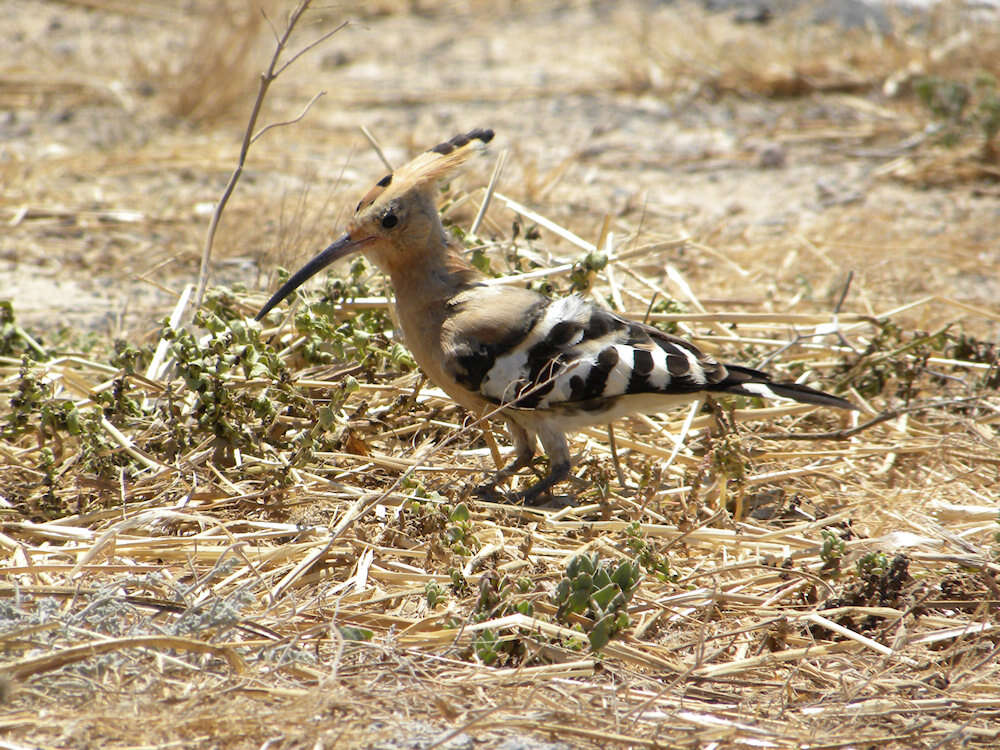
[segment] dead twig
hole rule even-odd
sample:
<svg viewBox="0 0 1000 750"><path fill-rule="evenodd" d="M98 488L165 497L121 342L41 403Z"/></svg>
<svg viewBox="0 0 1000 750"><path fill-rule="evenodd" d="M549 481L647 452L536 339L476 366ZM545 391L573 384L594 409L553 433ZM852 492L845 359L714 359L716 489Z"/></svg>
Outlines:
<svg viewBox="0 0 1000 750"><path fill-rule="evenodd" d="M306 106L299 116L288 121L267 126L255 134L256 125L264 100L271 85L289 66L305 53L349 25L346 21L300 50L279 68L279 60L294 29L310 5L312 0L302 0L290 15L283 34L276 37L276 46L267 69L261 76L259 88L244 133L237 164L213 212L202 253L197 290L192 310L200 309L208 283L209 268L215 235L223 212L241 176L251 145L269 129L297 122L302 119L314 103L324 92L317 94Z"/></svg>

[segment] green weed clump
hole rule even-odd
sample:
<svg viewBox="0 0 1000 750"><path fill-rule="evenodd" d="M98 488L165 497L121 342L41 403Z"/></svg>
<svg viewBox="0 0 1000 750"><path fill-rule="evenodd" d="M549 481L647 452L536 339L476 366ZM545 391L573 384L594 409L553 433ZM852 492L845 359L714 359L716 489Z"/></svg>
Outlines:
<svg viewBox="0 0 1000 750"><path fill-rule="evenodd" d="M846 551L846 547L845 543L837 533L829 529L822 529L821 534L822 540L820 554L820 558L823 562L822 573L826 576L836 577L839 573L841 569L842 561Z"/></svg>
<svg viewBox="0 0 1000 750"><path fill-rule="evenodd" d="M997 136L1000 131L1000 95L997 80L993 75L980 71L969 81L934 75L923 76L914 82L914 90L920 102L933 117L935 121L937 141L946 146L955 146L972 138L981 139L980 158L984 161L994 161L998 154Z"/></svg>
<svg viewBox="0 0 1000 750"><path fill-rule="evenodd" d="M845 365L843 383L851 385L867 398L882 396L899 399L906 404L930 390L937 394L957 386L967 393L996 389L1000 384L1000 348L996 343L981 340L964 333L951 331L949 326L931 333L917 330L906 332L890 321L884 321L854 362ZM988 369L980 369L954 377L939 365L931 365L929 360L936 358L989 365Z"/></svg>
<svg viewBox="0 0 1000 750"><path fill-rule="evenodd" d="M0 356L21 365L0 420L0 441L37 449L26 454L22 482L9 492L29 516L47 519L62 516L66 510L57 497L61 478L83 474L91 481L117 484L130 481L153 466L183 463L191 453L208 449L214 467L231 471L233 479L255 479L265 486L286 486L292 470L313 463L316 451L334 450L348 423L342 407L359 382L349 373L331 382L320 402L297 389L290 367L298 356L308 364L360 363L364 378L396 376L415 367L407 352L385 333L392 326L383 310L368 310L344 316L342 305L371 292L363 282L365 269L357 263L348 279L329 282L323 295L296 315L292 342L264 335L260 326L247 319L245 307L234 290L212 290L190 328L174 328L165 320L155 341L166 342L166 365L157 373L148 372L157 344L116 341L93 353L92 362L67 363L53 344L47 348L18 325L10 302L0 303ZM112 375L81 397L79 389L61 387L65 378L79 379L79 369ZM244 453L267 461L242 463ZM80 351L67 340L69 351Z"/></svg>
<svg viewBox="0 0 1000 750"><path fill-rule="evenodd" d="M551 638L552 645L573 650L589 649L597 653L631 624L628 606L646 571L646 563L656 566L655 573L662 580L666 580L668 568L666 561L634 533L629 538L630 547L638 540L644 542L636 558L602 562L596 553L575 556L568 562L565 574L547 595L529 576L514 577L491 570L481 576L475 601L468 621L474 623L486 623L515 614L567 625L580 636ZM470 653L486 665L523 663L525 659L536 659L539 652L527 645L546 639L534 632L529 640L517 635L502 635L492 628L478 630L470 646ZM426 584L424 593L428 607L434 608L446 600L448 593L441 584L433 581ZM459 569L452 567L450 594L460 597L474 592ZM455 622L450 627L460 627L461 623Z"/></svg>
<svg viewBox="0 0 1000 750"><path fill-rule="evenodd" d="M484 622L516 613L535 617L535 609L532 599L533 584L527 577L517 578L490 573L483 576L480 581L479 596L472 614L472 622ZM485 664L492 665L502 658L506 660L521 660L526 656L527 650L524 642L519 638L501 638L492 629L488 628L479 632L473 642L473 648L478 658Z"/></svg>
<svg viewBox="0 0 1000 750"><path fill-rule="evenodd" d="M9 300L0 300L0 357L16 357L27 356L32 359L41 360L47 359L49 355L43 346L17 323L12 304Z"/></svg>
<svg viewBox="0 0 1000 750"><path fill-rule="evenodd" d="M559 582L553 595L553 601L558 606L556 618L565 622L572 622L572 615L585 613L593 623L587 634L592 650L598 651L608 644L611 638L630 624L627 607L642 577L642 567L634 561L625 560L618 563L601 562L597 553L574 556L567 565L566 574Z"/></svg>
<svg viewBox="0 0 1000 750"><path fill-rule="evenodd" d="M655 545L644 537L639 522L632 522L626 529L626 543L632 553L636 556L635 561L645 570L664 582L675 580L677 576L671 571L668 559L656 549Z"/></svg>

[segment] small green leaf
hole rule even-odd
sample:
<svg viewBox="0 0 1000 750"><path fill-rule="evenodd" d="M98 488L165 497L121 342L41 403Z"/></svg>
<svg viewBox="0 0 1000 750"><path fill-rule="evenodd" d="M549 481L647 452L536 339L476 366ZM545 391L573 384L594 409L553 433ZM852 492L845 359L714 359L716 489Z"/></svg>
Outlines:
<svg viewBox="0 0 1000 750"><path fill-rule="evenodd" d="M496 648L498 642L498 638L492 630L487 629L481 632L474 642L474 647L477 655L484 664L490 665L495 662L498 656Z"/></svg>
<svg viewBox="0 0 1000 750"><path fill-rule="evenodd" d="M567 566L567 576L571 579L575 578L581 570L582 560L582 556L574 556L569 562Z"/></svg>
<svg viewBox="0 0 1000 750"><path fill-rule="evenodd" d="M576 613L580 613L586 610L590 600L590 589L574 591L570 596L568 602L568 608L570 612Z"/></svg>
<svg viewBox="0 0 1000 750"><path fill-rule="evenodd" d="M611 583L594 592L591 597L593 601L597 604L601 611L606 611L608 606L615 597L621 593L617 585Z"/></svg>
<svg viewBox="0 0 1000 750"><path fill-rule="evenodd" d="M620 564L610 578L623 590L630 589L636 578L636 571L630 562L626 561Z"/></svg>
<svg viewBox="0 0 1000 750"><path fill-rule="evenodd" d="M609 614L599 620L588 635L592 651L598 651L604 647L610 640L613 630L614 620L614 616Z"/></svg>
<svg viewBox="0 0 1000 750"><path fill-rule="evenodd" d="M554 601L558 604L562 604L568 600L570 593L570 582L568 578L564 578L559 581L553 595Z"/></svg>
<svg viewBox="0 0 1000 750"><path fill-rule="evenodd" d="M373 631L364 628L353 626L339 626L338 624L337 629L341 636L348 641L370 641L374 635Z"/></svg>
<svg viewBox="0 0 1000 750"><path fill-rule="evenodd" d="M612 579L608 572L606 567L602 567L596 571L593 577L593 583L594 587L600 589L612 584Z"/></svg>
<svg viewBox="0 0 1000 750"><path fill-rule="evenodd" d="M432 580L427 582L425 586L425 594L427 601L429 607L434 608L439 603L444 600L444 592L440 585L435 581Z"/></svg>

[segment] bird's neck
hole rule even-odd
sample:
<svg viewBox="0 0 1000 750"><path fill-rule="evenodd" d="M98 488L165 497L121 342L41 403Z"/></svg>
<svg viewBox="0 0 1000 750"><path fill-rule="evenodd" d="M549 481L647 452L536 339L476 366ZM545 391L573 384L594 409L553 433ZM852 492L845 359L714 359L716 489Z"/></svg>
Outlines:
<svg viewBox="0 0 1000 750"><path fill-rule="evenodd" d="M463 290L483 280L484 276L461 256L453 242L426 247L422 253L408 253L407 263L394 264L388 270L397 301L406 301L421 307L430 307L443 304Z"/></svg>
<svg viewBox="0 0 1000 750"><path fill-rule="evenodd" d="M448 301L483 279L483 275L464 260L455 246L449 245L431 249L423 255L411 252L408 266L387 268L395 294L395 309L394 322L404 341L417 363L431 381L438 384L463 406L477 414L484 402L461 386L446 371L447 358L442 346L442 330L450 314Z"/></svg>

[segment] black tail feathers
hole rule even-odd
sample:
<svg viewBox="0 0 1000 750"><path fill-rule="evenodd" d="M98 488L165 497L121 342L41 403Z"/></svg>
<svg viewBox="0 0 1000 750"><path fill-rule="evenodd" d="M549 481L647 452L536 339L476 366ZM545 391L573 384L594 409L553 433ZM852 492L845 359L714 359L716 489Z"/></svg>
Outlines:
<svg viewBox="0 0 1000 750"><path fill-rule="evenodd" d="M773 381L768 374L749 368L726 364L728 376L709 390L748 396L755 396L767 398L784 398L804 403L848 410L858 410L857 406L844 399L810 387L790 382L778 383Z"/></svg>

